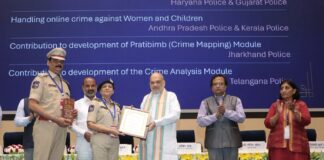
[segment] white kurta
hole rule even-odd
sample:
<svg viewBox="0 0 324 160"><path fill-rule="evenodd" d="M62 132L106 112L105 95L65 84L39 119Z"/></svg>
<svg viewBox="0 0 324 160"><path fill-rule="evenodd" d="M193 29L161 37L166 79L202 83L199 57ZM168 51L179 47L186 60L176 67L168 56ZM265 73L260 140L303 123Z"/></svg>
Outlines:
<svg viewBox="0 0 324 160"><path fill-rule="evenodd" d="M165 115L162 119L158 119L155 117L157 109L157 103L159 96L159 94L153 94L152 99L152 106L150 107L150 111L149 111L152 117L156 124L156 127L160 127L164 126L162 145L164 147L159 149L161 150L162 149L162 160L178 160L177 151L176 127L176 122L180 117L181 110L180 109L180 105L178 101L177 96L172 92L167 92ZM153 147L154 143L153 136L153 132L156 128L155 129L148 133L146 141L147 145L147 159L150 160L153 154ZM144 97L144 98L141 104L141 109L143 109L145 104L146 99L149 97L149 94Z"/></svg>
<svg viewBox="0 0 324 160"><path fill-rule="evenodd" d="M72 126L72 130L77 133L76 147L76 151L78 155L78 159L81 160L91 160L92 158L92 152L90 143L86 141L86 140L84 137L84 133L88 131L90 131L87 126L87 122L88 110L89 107L92 103L90 99L88 97L84 96L84 98L82 98L75 102L75 108L78 112L78 115L75 121L73 122Z"/></svg>

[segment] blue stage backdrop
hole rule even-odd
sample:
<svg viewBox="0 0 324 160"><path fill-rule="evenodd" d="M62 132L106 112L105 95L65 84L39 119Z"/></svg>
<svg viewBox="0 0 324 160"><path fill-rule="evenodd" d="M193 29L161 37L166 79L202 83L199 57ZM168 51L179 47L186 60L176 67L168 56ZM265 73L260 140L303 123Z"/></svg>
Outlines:
<svg viewBox="0 0 324 160"><path fill-rule="evenodd" d="M86 76L93 76L99 82L110 78L114 80L116 87L114 99L124 105L132 105L139 107L144 95L149 92L149 75L155 71L162 72L165 76L167 89L176 93L183 109L198 109L202 99L210 95L210 77L214 74L227 74L229 83L228 93L241 97L245 109L266 109L277 99L279 92L279 83L284 79L292 79L300 86L302 98L313 108L324 108L324 76L323 72L324 22L324 1L320 0L309 1L305 0L138 0L134 1L124 0L97 0L93 1L83 0L52 0L48 1L40 0L27 1L15 0L1 0L0 5L1 18L0 35L0 50L1 58L0 70L1 82L0 103L4 111L15 111L20 99L29 95L31 81L37 73L47 68L46 63L46 53L54 47L65 47L68 53L65 68L63 75L70 82L73 98L78 99L84 96L81 89L82 79Z"/></svg>

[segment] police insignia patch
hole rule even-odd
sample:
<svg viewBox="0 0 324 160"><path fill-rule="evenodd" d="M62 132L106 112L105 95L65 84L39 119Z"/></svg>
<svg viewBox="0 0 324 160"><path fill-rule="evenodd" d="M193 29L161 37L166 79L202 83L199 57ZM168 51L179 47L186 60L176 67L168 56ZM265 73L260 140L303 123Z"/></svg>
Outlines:
<svg viewBox="0 0 324 160"><path fill-rule="evenodd" d="M38 81L33 81L32 86L33 89L37 89L39 86L40 82Z"/></svg>
<svg viewBox="0 0 324 160"><path fill-rule="evenodd" d="M88 112L93 112L94 110L94 105L90 105L88 109Z"/></svg>

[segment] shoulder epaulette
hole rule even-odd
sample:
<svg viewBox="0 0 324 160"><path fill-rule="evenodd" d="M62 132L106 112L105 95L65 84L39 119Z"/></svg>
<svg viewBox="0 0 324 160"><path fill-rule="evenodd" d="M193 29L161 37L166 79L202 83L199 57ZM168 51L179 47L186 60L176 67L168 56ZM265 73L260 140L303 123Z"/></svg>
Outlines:
<svg viewBox="0 0 324 160"><path fill-rule="evenodd" d="M48 73L44 72L40 72L40 74L39 72L37 76L42 77L47 77L48 75Z"/></svg>

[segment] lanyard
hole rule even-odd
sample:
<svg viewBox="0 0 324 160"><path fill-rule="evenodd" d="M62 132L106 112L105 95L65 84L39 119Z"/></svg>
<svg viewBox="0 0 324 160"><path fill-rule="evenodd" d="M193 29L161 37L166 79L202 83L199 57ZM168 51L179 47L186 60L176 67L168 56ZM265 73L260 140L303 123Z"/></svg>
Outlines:
<svg viewBox="0 0 324 160"><path fill-rule="evenodd" d="M47 71L49 76L51 79L55 84L58 89L62 95L63 97L64 95L64 90L63 85L61 77L60 79L61 87L58 85L49 72L50 71Z"/></svg>
<svg viewBox="0 0 324 160"><path fill-rule="evenodd" d="M292 105L290 103L288 104L287 103L283 104L285 105L286 114L285 112L286 120L286 124L289 125L290 124L289 119L289 115L290 109L288 109L288 105ZM293 102L293 104L294 104L294 103Z"/></svg>
<svg viewBox="0 0 324 160"><path fill-rule="evenodd" d="M286 119L286 123L288 127L289 124L289 110L287 108ZM287 107L287 106L286 105L286 107Z"/></svg>
<svg viewBox="0 0 324 160"><path fill-rule="evenodd" d="M116 109L115 104L113 105L114 111L113 113L109 108L106 103L106 101L103 97L102 100L102 101L110 113L111 116L114 122L116 115Z"/></svg>

